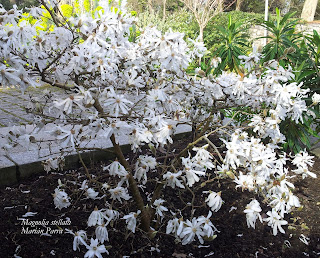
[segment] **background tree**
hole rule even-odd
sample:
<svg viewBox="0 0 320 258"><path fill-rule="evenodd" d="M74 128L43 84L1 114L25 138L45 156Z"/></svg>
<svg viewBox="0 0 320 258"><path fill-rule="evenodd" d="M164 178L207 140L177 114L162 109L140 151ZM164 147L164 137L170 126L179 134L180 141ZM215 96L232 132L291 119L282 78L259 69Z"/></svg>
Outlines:
<svg viewBox="0 0 320 258"><path fill-rule="evenodd" d="M209 0L205 1L201 0L181 0L185 5L193 14L199 26L199 33L200 41L203 42L203 32L209 21L217 14L222 11L221 8L222 3L223 5L223 0Z"/></svg>
<svg viewBox="0 0 320 258"><path fill-rule="evenodd" d="M5 9L9 9L13 6L12 5L9 0L0 0L0 4L3 5L3 6Z"/></svg>
<svg viewBox="0 0 320 258"><path fill-rule="evenodd" d="M282 14L284 15L290 11L292 0L285 0L284 3L283 7L281 11Z"/></svg>
<svg viewBox="0 0 320 258"><path fill-rule="evenodd" d="M274 14L276 8L280 9L283 15L290 11L290 12L295 11L297 11L297 15L300 15L302 8L303 0L269 0L269 11ZM264 13L264 11L265 1L257 0L237 0L235 4L231 7L231 10L236 10L245 12Z"/></svg>
<svg viewBox="0 0 320 258"><path fill-rule="evenodd" d="M223 12L224 8L224 4L225 0L217 0L218 2L217 9L217 13Z"/></svg>
<svg viewBox="0 0 320 258"><path fill-rule="evenodd" d="M241 10L241 7L243 0L237 0L236 3L236 10L239 11Z"/></svg>
<svg viewBox="0 0 320 258"><path fill-rule="evenodd" d="M318 0L305 0L301 15L301 18L306 21L310 22L314 20L314 18L317 6Z"/></svg>
<svg viewBox="0 0 320 258"><path fill-rule="evenodd" d="M163 0L163 20L165 20L166 16L166 4L167 0Z"/></svg>
<svg viewBox="0 0 320 258"><path fill-rule="evenodd" d="M148 10L150 13L154 13L153 2L152 0L148 0L147 4L148 2Z"/></svg>
<svg viewBox="0 0 320 258"><path fill-rule="evenodd" d="M4 8L8 10L9 8L10 10L15 3L17 5L19 9L27 7L35 6L38 5L38 0L23 0L25 1L19 0L0 0L0 4L3 5Z"/></svg>

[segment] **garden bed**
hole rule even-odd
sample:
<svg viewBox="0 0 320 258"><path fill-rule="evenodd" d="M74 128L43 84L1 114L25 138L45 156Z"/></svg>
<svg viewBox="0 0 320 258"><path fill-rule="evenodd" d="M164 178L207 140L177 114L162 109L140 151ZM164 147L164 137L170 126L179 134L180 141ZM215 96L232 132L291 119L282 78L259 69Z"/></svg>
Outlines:
<svg viewBox="0 0 320 258"><path fill-rule="evenodd" d="M121 219L117 220L113 228L108 227L109 235L109 242L105 243L106 246L113 246L109 249L110 257L192 257L290 257L294 255L298 257L320 257L320 202L319 198L320 180L319 175L317 179L308 178L303 181L295 182L296 187L295 193L299 198L303 206L302 210L293 212L289 221L291 229L285 226L286 233L273 236L271 228L257 221L256 229L248 228L243 210L254 194L235 189L235 184L230 181L215 182L208 187L199 188L194 192L197 204L201 207L196 209L196 213L207 215L208 209L203 201L205 197L203 191L212 189L221 191L224 202L221 209L210 218L220 232L214 241L206 241L202 245L197 241L184 246L176 242L174 236L165 234L165 226L156 229L158 233L153 240L148 238L139 230L134 234L127 231L125 221ZM102 208L105 200L87 200L80 194L70 195L73 204L69 207L61 210L55 209L52 194L57 186L58 178L67 185L67 192L72 192L73 187L80 188L72 185L74 181L80 182L86 179L85 171L81 168L58 173L44 174L40 176L34 176L19 184L0 189L0 204L1 216L0 225L1 257L11 257L15 254L22 257L82 257L86 251L85 247L81 245L81 251L76 252L72 250L73 235L66 233L65 229L78 230L86 230L88 234L93 233L93 229L87 227L87 219L95 206ZM178 196L177 190L166 187L164 193L166 201L177 208L183 208L182 200L187 200L191 196L183 195ZM34 216L28 217L29 221L41 221L45 226L40 225L33 227L19 219L27 212L37 212ZM101 179L108 176L102 171L101 164L96 164L89 171ZM132 203L128 205L124 204L119 208L128 213L136 210ZM319 174L320 166L320 159L317 158L312 171ZM310 239L308 245L300 240L302 234ZM191 211L187 208L182 213L187 219ZM150 186L147 182L145 192L149 191ZM132 153L129 158L135 159Z"/></svg>

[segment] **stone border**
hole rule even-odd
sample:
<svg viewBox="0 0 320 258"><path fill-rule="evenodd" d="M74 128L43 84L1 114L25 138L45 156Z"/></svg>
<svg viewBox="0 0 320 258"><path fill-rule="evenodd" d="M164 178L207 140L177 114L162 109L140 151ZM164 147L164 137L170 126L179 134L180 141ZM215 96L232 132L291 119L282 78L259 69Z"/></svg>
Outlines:
<svg viewBox="0 0 320 258"><path fill-rule="evenodd" d="M9 186L14 184L19 183L26 179L32 175L41 174L46 174L42 165L42 161L37 161L35 162L18 165L18 164L12 166L0 168L0 186ZM110 159L114 159L116 154L112 153L113 147L104 150L96 151L90 151L82 152L81 156L83 160L86 164L90 164L92 162L106 161ZM65 165L64 170L75 169L81 167L78 153L65 156ZM179 140L191 135L191 131L175 134L173 137L174 140ZM127 144L120 146L124 154L128 154L131 150L131 145Z"/></svg>

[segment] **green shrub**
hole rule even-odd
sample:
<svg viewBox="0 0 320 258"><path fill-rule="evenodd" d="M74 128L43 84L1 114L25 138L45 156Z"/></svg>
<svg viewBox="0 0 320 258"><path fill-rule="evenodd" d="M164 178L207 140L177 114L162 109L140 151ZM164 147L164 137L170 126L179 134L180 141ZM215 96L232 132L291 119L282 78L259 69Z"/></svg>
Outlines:
<svg viewBox="0 0 320 258"><path fill-rule="evenodd" d="M243 50L248 46L248 42L249 36L246 32L246 30L243 26L243 24L241 21L237 22L233 22L230 14L227 26L218 26L214 27L218 30L218 35L221 41L221 43L215 52L213 52L213 58L220 57L221 61L218 66L215 70L215 74L218 74L227 69L231 71L239 71L240 61L239 56L245 54Z"/></svg>
<svg viewBox="0 0 320 258"><path fill-rule="evenodd" d="M218 46L222 43L222 40L218 33L217 26L225 26L228 22L228 17L230 14L232 21L242 22L243 30L247 30L251 27L255 25L259 24L264 20L264 16L262 14L248 13L243 12L239 11L232 11L227 13L221 13L217 15L211 20L207 26L204 31L204 41L208 50L212 51L216 50ZM247 45L249 46L243 51L247 52L251 50L251 45Z"/></svg>
<svg viewBox="0 0 320 258"><path fill-rule="evenodd" d="M153 13L145 12L138 14L138 19L137 23L138 27L142 29L150 25L156 26L160 31L165 32L171 29L176 32L180 32L185 34L186 38L190 38L195 39L198 35L198 26L191 13L184 9L179 10L179 11L172 14L168 14L165 20L163 20L159 13Z"/></svg>
<svg viewBox="0 0 320 258"><path fill-rule="evenodd" d="M268 32L268 36L265 37L268 39L268 44L264 47L262 52L264 56L264 61L275 59L279 61L282 56L285 55L289 56L289 53L285 53L286 49L292 48L298 50L297 44L299 40L302 36L300 33L295 33L295 27L298 23L298 19L289 20L295 13L288 13L281 18L279 9L276 10L277 16L276 21L265 21L261 24Z"/></svg>
<svg viewBox="0 0 320 258"><path fill-rule="evenodd" d="M199 27L192 14L187 9L183 8L173 13L168 15L164 21L158 12L154 14L147 12L145 12L138 14L138 27L143 28L149 25L153 25L163 32L168 31L170 27L173 31L177 31L181 32L185 34L186 38L190 38L194 39L198 37L199 33ZM264 19L264 14L247 13L239 11L232 11L218 14L210 21L204 31L204 41L208 50L212 51L216 50L221 43L221 39L218 34L217 26L225 26L228 22L228 16L230 15L233 21L241 22L244 30L245 30L255 25L261 23ZM248 51L252 48L249 44L248 47L244 50Z"/></svg>

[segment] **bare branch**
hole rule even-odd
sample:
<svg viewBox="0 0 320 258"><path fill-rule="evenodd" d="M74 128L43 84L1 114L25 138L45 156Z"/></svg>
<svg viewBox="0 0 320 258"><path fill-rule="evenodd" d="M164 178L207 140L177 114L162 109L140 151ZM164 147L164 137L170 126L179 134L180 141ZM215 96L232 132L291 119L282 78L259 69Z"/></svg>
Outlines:
<svg viewBox="0 0 320 258"><path fill-rule="evenodd" d="M223 5L225 0L179 0L184 3L187 8L192 12L199 26L200 32L199 31L200 41L204 42L203 41L203 32L209 21L216 15L224 10L224 5Z"/></svg>

